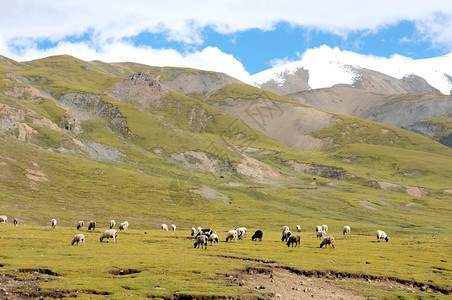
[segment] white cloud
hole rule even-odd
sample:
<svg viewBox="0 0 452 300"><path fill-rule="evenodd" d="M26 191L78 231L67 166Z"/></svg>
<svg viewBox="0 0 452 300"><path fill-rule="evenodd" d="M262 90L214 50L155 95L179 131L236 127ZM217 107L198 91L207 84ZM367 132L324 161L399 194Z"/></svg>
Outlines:
<svg viewBox="0 0 452 300"><path fill-rule="evenodd" d="M126 60L155 65L179 65L224 72L243 80L248 76L240 61L216 48L208 47L201 50L182 53L169 49L155 49L151 47L135 47L124 42L124 38L135 36L143 32L162 33L169 39L199 46L203 43L202 30L208 26L220 33L233 33L255 28L263 30L271 30L278 22L286 22L293 26L302 26L312 29L326 31L343 36L357 30L376 31L383 27L405 20L413 21L424 38L430 40L437 45L452 49L452 6L448 0L389 0L371 1L349 0L325 0L321 1L303 0L260 0L256 1L230 0L176 0L168 1L134 0L129 1L115 0L104 1L78 0L57 1L53 0L26 0L16 1L0 0L0 54L10 57L19 61L34 59L49 55L68 54L85 60L122 61ZM90 41L82 42L58 42L71 37L80 36L90 32ZM36 42L51 41L58 44L54 47L44 50L38 50ZM272 62L278 64L283 63L285 59Z"/></svg>

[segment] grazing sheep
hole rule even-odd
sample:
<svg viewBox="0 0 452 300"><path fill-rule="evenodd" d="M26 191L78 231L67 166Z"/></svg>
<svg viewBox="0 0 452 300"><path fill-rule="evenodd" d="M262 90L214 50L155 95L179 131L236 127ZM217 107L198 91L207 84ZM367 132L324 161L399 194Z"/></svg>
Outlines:
<svg viewBox="0 0 452 300"><path fill-rule="evenodd" d="M115 220L110 220L110 227L108 228L113 229L114 228L116 224Z"/></svg>
<svg viewBox="0 0 452 300"><path fill-rule="evenodd" d="M206 235L202 235L202 234L196 237L194 245L194 248L198 247L198 249L200 244L202 249L204 245L204 249L208 249L207 248L208 237Z"/></svg>
<svg viewBox="0 0 452 300"><path fill-rule="evenodd" d="M387 236L387 235L384 231L380 230L377 230L377 240L379 243L381 239L384 239L387 243L389 240L389 236Z"/></svg>
<svg viewBox="0 0 452 300"><path fill-rule="evenodd" d="M84 221L78 221L77 224L77 229L79 230L84 227Z"/></svg>
<svg viewBox="0 0 452 300"><path fill-rule="evenodd" d="M51 218L51 228L55 228L57 224L57 220L53 218L52 220Z"/></svg>
<svg viewBox="0 0 452 300"><path fill-rule="evenodd" d="M8 223L8 219L6 215L1 215L0 218L0 223L2 224L6 224Z"/></svg>
<svg viewBox="0 0 452 300"><path fill-rule="evenodd" d="M213 243L217 243L218 245L219 241L219 238L217 234L214 233L212 234L208 237L208 241L212 242L211 243L211 247Z"/></svg>
<svg viewBox="0 0 452 300"><path fill-rule="evenodd" d="M261 230L257 230L252 237L252 241L253 241L257 239L259 239L259 241L262 241L263 233Z"/></svg>
<svg viewBox="0 0 452 300"><path fill-rule="evenodd" d="M296 230L297 232L301 232L301 226L300 225L296 225Z"/></svg>
<svg viewBox="0 0 452 300"><path fill-rule="evenodd" d="M194 236L196 232L196 230L193 226L191 229L191 236Z"/></svg>
<svg viewBox="0 0 452 300"><path fill-rule="evenodd" d="M114 243L117 243L117 239L118 235L116 230L114 229L108 229L110 230L105 230L102 234L100 238L100 242L103 242L103 239L107 239L107 242L109 242L109 239L112 238Z"/></svg>
<svg viewBox="0 0 452 300"><path fill-rule="evenodd" d="M281 241L283 242L288 240L288 239L291 235L291 231L289 230L287 230L283 232L282 235Z"/></svg>
<svg viewBox="0 0 452 300"><path fill-rule="evenodd" d="M161 228L163 231L168 231L168 227L167 224L163 224L162 223Z"/></svg>
<svg viewBox="0 0 452 300"><path fill-rule="evenodd" d="M343 229L343 235L347 235L350 234L350 229L351 231L350 226L344 226Z"/></svg>
<svg viewBox="0 0 452 300"><path fill-rule="evenodd" d="M230 230L227 235L226 240L227 243L230 240L234 240L236 243L238 236L238 232L235 230Z"/></svg>
<svg viewBox="0 0 452 300"><path fill-rule="evenodd" d="M316 234L316 235L318 238L322 238L326 237L326 233L323 231L318 231Z"/></svg>
<svg viewBox="0 0 452 300"><path fill-rule="evenodd" d="M320 231L324 231L322 230L322 226L318 225L317 227L316 225L316 233Z"/></svg>
<svg viewBox="0 0 452 300"><path fill-rule="evenodd" d="M330 245L331 245L332 248L334 248L334 242L335 240L333 236L328 236L324 238L320 245L320 249L321 248L325 245L325 246Z"/></svg>
<svg viewBox="0 0 452 300"><path fill-rule="evenodd" d="M15 218L14 217L13 222L15 227L17 227L19 223L19 219Z"/></svg>
<svg viewBox="0 0 452 300"><path fill-rule="evenodd" d="M77 246L78 246L83 243L84 246L85 244L85 238L84 234L76 234L73 238L72 243L71 241L71 245L74 245L76 242Z"/></svg>
<svg viewBox="0 0 452 300"><path fill-rule="evenodd" d="M129 225L130 224L126 221L124 221L124 222L120 224L119 229L122 230L127 230Z"/></svg>
<svg viewBox="0 0 452 300"><path fill-rule="evenodd" d="M176 225L174 224L171 225L172 231L176 231Z"/></svg>
<svg viewBox="0 0 452 300"><path fill-rule="evenodd" d="M94 231L96 226L96 222L94 221L90 221L89 224L88 230L94 229L92 230Z"/></svg>
<svg viewBox="0 0 452 300"><path fill-rule="evenodd" d="M300 236L296 235L291 235L288 239L287 244L288 248L291 244L293 248L294 245L300 247Z"/></svg>
<svg viewBox="0 0 452 300"><path fill-rule="evenodd" d="M205 235L209 237L213 232L213 230L209 228L204 228L206 229L201 228L201 231L199 231L198 235Z"/></svg>
<svg viewBox="0 0 452 300"><path fill-rule="evenodd" d="M326 232L325 233L328 231L328 227L329 226L325 225L320 226L322 227L322 231Z"/></svg>
<svg viewBox="0 0 452 300"><path fill-rule="evenodd" d="M238 232L238 239L241 240L245 237L246 237L247 229L244 227L240 227L235 230Z"/></svg>

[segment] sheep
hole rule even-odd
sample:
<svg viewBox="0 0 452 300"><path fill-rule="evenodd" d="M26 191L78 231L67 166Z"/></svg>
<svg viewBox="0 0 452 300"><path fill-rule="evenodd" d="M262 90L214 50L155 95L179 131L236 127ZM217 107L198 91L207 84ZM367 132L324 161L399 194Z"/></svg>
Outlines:
<svg viewBox="0 0 452 300"><path fill-rule="evenodd" d="M240 239L240 240L244 238L245 236L246 238L247 229L244 227L240 227L235 230L238 232L238 239Z"/></svg>
<svg viewBox="0 0 452 300"><path fill-rule="evenodd" d="M0 223L2 224L6 224L8 223L8 219L6 215L1 215L0 218Z"/></svg>
<svg viewBox="0 0 452 300"><path fill-rule="evenodd" d="M107 239L107 242L109 242L109 239L112 238L114 243L117 243L117 236L118 238L117 230L113 229L108 229L110 230L105 230L102 234L100 238L100 241L102 244L103 240L103 239Z"/></svg>
<svg viewBox="0 0 452 300"><path fill-rule="evenodd" d="M253 241L257 239L259 239L259 241L262 241L263 233L261 230L257 230L252 237L252 241Z"/></svg>
<svg viewBox="0 0 452 300"><path fill-rule="evenodd" d="M320 231L324 231L322 230L322 226L318 225L317 227L316 225L316 233Z"/></svg>
<svg viewBox="0 0 452 300"><path fill-rule="evenodd" d="M196 232L196 230L193 226L191 229L191 236L194 236Z"/></svg>
<svg viewBox="0 0 452 300"><path fill-rule="evenodd" d="M116 224L115 220L111 219L113 220L110 220L110 227L108 228L113 229L114 228Z"/></svg>
<svg viewBox="0 0 452 300"><path fill-rule="evenodd" d="M167 224L163 224L162 223L161 228L163 231L168 231L168 227Z"/></svg>
<svg viewBox="0 0 452 300"><path fill-rule="evenodd" d="M171 225L172 231L176 231L176 225L174 224Z"/></svg>
<svg viewBox="0 0 452 300"><path fill-rule="evenodd" d="M124 222L120 224L119 229L122 230L127 230L129 225L130 224L126 221L124 221Z"/></svg>
<svg viewBox="0 0 452 300"><path fill-rule="evenodd" d="M14 218L13 221L14 226L17 227L19 223L19 219L18 218Z"/></svg>
<svg viewBox="0 0 452 300"><path fill-rule="evenodd" d="M287 244L288 248L291 244L293 248L294 245L300 247L300 236L296 235L291 235L288 239Z"/></svg>
<svg viewBox="0 0 452 300"><path fill-rule="evenodd" d="M322 227L322 231L326 232L325 233L328 231L328 227L329 226L325 225L320 226Z"/></svg>
<svg viewBox="0 0 452 300"><path fill-rule="evenodd" d="M291 231L289 230L287 230L283 232L281 240L282 242L287 241L290 236L291 236Z"/></svg>
<svg viewBox="0 0 452 300"><path fill-rule="evenodd" d="M300 225L296 225L296 230L297 232L301 232L301 226Z"/></svg>
<svg viewBox="0 0 452 300"><path fill-rule="evenodd" d="M53 218L52 220L51 218L51 228L55 228L57 224L57 220Z"/></svg>
<svg viewBox="0 0 452 300"><path fill-rule="evenodd" d="M208 249L207 248L208 237L206 235L202 235L202 234L196 237L194 245L194 248L198 247L198 249L200 244L202 249L204 245L204 249Z"/></svg>
<svg viewBox="0 0 452 300"><path fill-rule="evenodd" d="M201 228L200 232L198 227L198 235L205 235L209 237L213 232L213 230L209 228L204 228L206 229Z"/></svg>
<svg viewBox="0 0 452 300"><path fill-rule="evenodd" d="M78 221L77 224L77 229L79 230L84 227L84 221Z"/></svg>
<svg viewBox="0 0 452 300"><path fill-rule="evenodd" d="M208 241L212 242L211 243L211 247L213 243L217 243L218 245L219 241L219 238L217 234L214 233L212 234L208 237Z"/></svg>
<svg viewBox="0 0 452 300"><path fill-rule="evenodd" d="M318 238L322 238L326 237L326 233L323 231L318 231L316 235Z"/></svg>
<svg viewBox="0 0 452 300"><path fill-rule="evenodd" d="M236 230L230 230L230 232L229 230L226 238L226 242L228 242L230 240L234 240L235 242L237 241L238 233Z"/></svg>
<svg viewBox="0 0 452 300"><path fill-rule="evenodd" d="M321 242L320 247L321 249L325 244L325 248L327 245L331 245L332 248L334 248L334 242L335 240L333 236L326 236L328 237L324 237L323 241Z"/></svg>
<svg viewBox="0 0 452 300"><path fill-rule="evenodd" d="M94 229L92 230L94 231L96 226L96 222L94 221L90 221L89 223L88 230Z"/></svg>
<svg viewBox="0 0 452 300"><path fill-rule="evenodd" d="M85 244L85 238L84 234L76 234L73 238L72 243L71 241L71 245L74 245L76 242L77 246L78 246L83 243L84 246Z"/></svg>
<svg viewBox="0 0 452 300"><path fill-rule="evenodd" d="M344 226L343 229L343 235L345 236L349 234L350 234L350 229L351 231L350 226Z"/></svg>
<svg viewBox="0 0 452 300"><path fill-rule="evenodd" d="M389 240L389 236L387 236L387 235L384 231L380 230L377 230L377 240L379 243L381 239L384 239L387 243Z"/></svg>
<svg viewBox="0 0 452 300"><path fill-rule="evenodd" d="M282 229L282 232L289 230L290 230L289 227L289 226L284 225Z"/></svg>

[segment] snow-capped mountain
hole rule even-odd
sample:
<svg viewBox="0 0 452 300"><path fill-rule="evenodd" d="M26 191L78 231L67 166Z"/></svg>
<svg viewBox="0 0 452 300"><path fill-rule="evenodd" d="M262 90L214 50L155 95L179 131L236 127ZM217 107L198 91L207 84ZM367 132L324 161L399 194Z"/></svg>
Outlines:
<svg viewBox="0 0 452 300"><path fill-rule="evenodd" d="M452 93L452 53L439 57L415 60L405 57L396 55L388 58L363 55L326 46L322 46L318 48L307 50L299 61L286 64L269 69L251 76L249 83L255 86L273 91L283 95L309 89L327 88L339 84L345 84L356 88L365 89L376 92L391 93L407 93L440 92L447 95ZM376 81L363 82L363 78L372 79L374 75L380 78ZM419 85L424 87L419 91ZM379 87L377 82L384 85Z"/></svg>

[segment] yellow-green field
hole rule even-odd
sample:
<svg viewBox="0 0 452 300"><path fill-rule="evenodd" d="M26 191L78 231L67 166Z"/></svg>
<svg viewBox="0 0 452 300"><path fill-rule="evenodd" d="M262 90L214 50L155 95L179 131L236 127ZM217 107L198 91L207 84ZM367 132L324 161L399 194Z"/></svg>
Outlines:
<svg viewBox="0 0 452 300"><path fill-rule="evenodd" d="M250 241L255 228L249 228L248 236L244 240L228 243L224 241L227 228L215 228L220 237L220 243L206 249L193 249L193 240L189 239L189 228L181 228L174 232L161 231L154 228L133 229L119 232L118 243L100 243L99 238L108 221L99 219L97 231L89 232L85 228L79 231L74 227L31 226L24 223L15 229L12 224L0 226L1 265L0 272L26 278L37 275L16 271L22 269L48 269L60 276L38 275L52 280L40 282L41 290L93 291L102 295L79 291L77 298L99 298L122 299L128 296L136 298L165 297L172 294L243 295L259 296L239 286L227 286L228 274L236 274L246 267L260 264L252 260L243 260L239 258L271 261L289 267L301 270L327 270L383 276L389 276L443 286L450 285L452 276L452 245L445 237L394 237L388 242L376 242L375 236L353 234L347 238L343 238L339 228L330 228L329 233L336 236L336 248L319 249L320 241L310 232L301 232L301 248L287 247L280 239L280 231L265 231L263 241ZM429 298L448 298L443 294L417 291L412 293L396 289L388 290L369 287L365 289L370 297L394 298L398 295L406 299ZM83 246L71 246L72 236L78 233L85 233L87 243ZM115 275L114 271L131 269L139 272L126 275ZM362 286L348 286L360 290Z"/></svg>

